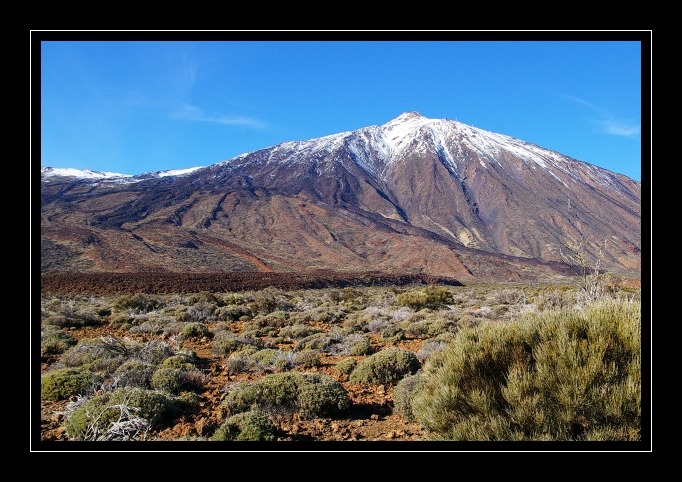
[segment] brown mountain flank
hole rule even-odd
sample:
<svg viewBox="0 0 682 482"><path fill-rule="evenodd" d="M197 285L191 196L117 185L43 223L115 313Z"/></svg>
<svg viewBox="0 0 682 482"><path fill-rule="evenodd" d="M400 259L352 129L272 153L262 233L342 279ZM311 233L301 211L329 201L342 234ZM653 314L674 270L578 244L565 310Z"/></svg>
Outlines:
<svg viewBox="0 0 682 482"><path fill-rule="evenodd" d="M524 280L566 275L566 250L582 244L586 259L612 271L635 276L641 268L640 249L641 184L631 179L516 139L470 127L454 121L428 119L410 112L386 124L307 141L283 143L179 176L150 174L129 178L92 180L43 174L41 186L41 272L147 272L192 273L239 272L307 272L316 270L424 274L461 279Z"/></svg>

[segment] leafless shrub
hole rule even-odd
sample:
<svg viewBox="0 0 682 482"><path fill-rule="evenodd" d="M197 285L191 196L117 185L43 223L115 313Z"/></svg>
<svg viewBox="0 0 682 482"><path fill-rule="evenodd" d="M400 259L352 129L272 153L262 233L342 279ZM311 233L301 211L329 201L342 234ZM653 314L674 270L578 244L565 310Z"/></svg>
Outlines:
<svg viewBox="0 0 682 482"><path fill-rule="evenodd" d="M499 290L494 290L488 294L486 299L488 304L495 305L499 304L506 305L526 304L527 300L526 293L520 289L514 289L506 288Z"/></svg>
<svg viewBox="0 0 682 482"><path fill-rule="evenodd" d="M493 310L489 307L484 307L486 306L483 307L470 309L469 312L472 316L480 318L488 318L492 316L493 314Z"/></svg>
<svg viewBox="0 0 682 482"><path fill-rule="evenodd" d="M589 304L607 298L608 292L606 280L608 279L608 273L601 267L604 257L604 247L600 246L593 246L597 251L596 255L590 255L588 252L590 246L589 239L584 236L577 240L572 240L565 242L563 246L559 248L560 255L567 263L578 267L580 271L580 280L578 286L578 294L577 301L578 307L583 308Z"/></svg>
<svg viewBox="0 0 682 482"><path fill-rule="evenodd" d="M119 410L120 414L118 420L112 423L103 434L99 435L96 427L86 435L85 440L102 441L127 441L144 440L149 430L149 424L146 419L135 416L134 413L139 411L140 409L136 407L129 407L122 404L110 406L110 409Z"/></svg>
<svg viewBox="0 0 682 482"><path fill-rule="evenodd" d="M383 319L375 319L370 322L367 326L367 331L375 333L381 332L394 324L392 321Z"/></svg>
<svg viewBox="0 0 682 482"><path fill-rule="evenodd" d="M246 372L251 370L256 363L247 357L237 353L231 356L226 360L225 367L228 375L235 375Z"/></svg>
<svg viewBox="0 0 682 482"><path fill-rule="evenodd" d="M447 345L444 341L436 340L427 340L423 344L416 354L419 361L423 362L435 353L444 349Z"/></svg>

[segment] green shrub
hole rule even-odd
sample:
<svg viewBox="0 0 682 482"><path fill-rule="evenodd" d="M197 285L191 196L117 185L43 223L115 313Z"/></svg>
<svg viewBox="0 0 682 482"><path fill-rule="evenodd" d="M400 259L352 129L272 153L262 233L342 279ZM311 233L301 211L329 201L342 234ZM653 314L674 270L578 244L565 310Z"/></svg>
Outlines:
<svg viewBox="0 0 682 482"><path fill-rule="evenodd" d="M149 295L141 293L137 293L132 295L122 295L115 300L113 306L119 310L133 310L141 313L145 313L153 311L161 307L161 302L157 299Z"/></svg>
<svg viewBox="0 0 682 482"><path fill-rule="evenodd" d="M372 353L372 348L370 339L366 336L357 334L358 335L350 335L344 339L344 343L350 343L349 355L356 356L368 355Z"/></svg>
<svg viewBox="0 0 682 482"><path fill-rule="evenodd" d="M249 343L229 332L220 332L214 336L213 347L214 353L220 356L228 356L233 353L240 351L249 345Z"/></svg>
<svg viewBox="0 0 682 482"><path fill-rule="evenodd" d="M336 370L344 374L349 375L353 371L357 364L356 360L352 358L347 358L338 362L335 366Z"/></svg>
<svg viewBox="0 0 682 482"><path fill-rule="evenodd" d="M215 313L218 320L223 321L236 321L241 319L245 317L249 318L253 316L253 312L248 306L242 305L229 305L222 307L218 308Z"/></svg>
<svg viewBox="0 0 682 482"><path fill-rule="evenodd" d="M409 320L400 324L406 334L414 338L424 339L434 337L442 333L449 332L456 332L459 328L455 315L451 312L433 312L429 310L423 310L413 315Z"/></svg>
<svg viewBox="0 0 682 482"><path fill-rule="evenodd" d="M163 360L160 365L167 368L175 368L188 370L195 368L193 357L183 354L178 354L167 357Z"/></svg>
<svg viewBox="0 0 682 482"><path fill-rule="evenodd" d="M393 396L394 412L404 417L408 421L413 422L417 421L412 411L412 400L415 394L425 383L427 379L420 373L416 374L407 376L398 382L393 392Z"/></svg>
<svg viewBox="0 0 682 482"><path fill-rule="evenodd" d="M95 313L74 308L74 309L63 308L59 313L55 313L47 317L44 323L62 328L76 327L93 326L101 323L100 317Z"/></svg>
<svg viewBox="0 0 682 482"><path fill-rule="evenodd" d="M295 360L297 365L306 369L321 366L321 361L319 352L313 350L307 349L296 353L296 357Z"/></svg>
<svg viewBox="0 0 682 482"><path fill-rule="evenodd" d="M175 400L178 406L178 408L184 412L196 412L200 408L201 404L201 400L199 395L191 391L187 391L177 396Z"/></svg>
<svg viewBox="0 0 682 482"><path fill-rule="evenodd" d="M47 325L41 325L41 356L59 355L68 349L68 348L77 344L77 340L72 336L63 330L55 326Z"/></svg>
<svg viewBox="0 0 682 482"><path fill-rule="evenodd" d="M70 398L71 396L84 395L93 391L97 386L103 382L103 379L95 374L83 369L75 368L62 368L53 371L41 376L41 399L46 400L55 401Z"/></svg>
<svg viewBox="0 0 682 482"><path fill-rule="evenodd" d="M262 414L253 411L249 411L236 414L226 420L218 429L211 438L212 441L273 441L275 437L273 432L275 428L269 418Z"/></svg>
<svg viewBox="0 0 682 482"><path fill-rule="evenodd" d="M284 311L278 310L273 312L265 314L260 314L256 316L253 320L253 325L257 327L263 328L267 327L272 328L281 328L286 326L289 322L289 314Z"/></svg>
<svg viewBox="0 0 682 482"><path fill-rule="evenodd" d="M243 357L251 359L257 352L265 350L261 347L250 344L246 344L240 349L236 352L230 355L230 357L237 356ZM266 350L272 350L271 348ZM262 354L257 356L263 356Z"/></svg>
<svg viewBox="0 0 682 482"><path fill-rule="evenodd" d="M434 309L453 302L453 298L451 293L446 288L430 286L424 289L410 291L400 294L396 297L398 304L412 308L417 311L424 308L434 308Z"/></svg>
<svg viewBox="0 0 682 482"><path fill-rule="evenodd" d="M330 306L319 307L309 313L310 317L312 321L317 321L325 323L335 324L343 321L346 316L347 312L340 306L334 305Z"/></svg>
<svg viewBox="0 0 682 482"><path fill-rule="evenodd" d="M259 350L249 353L245 351L236 353L236 355L248 358L248 362L247 369L251 370L266 371L284 371L289 370L295 366L296 355L292 352L288 351L284 351L277 349L268 348ZM233 362L236 370L238 368L237 362Z"/></svg>
<svg viewBox="0 0 682 482"><path fill-rule="evenodd" d="M175 394L179 393L180 389L184 384L184 374L185 370L177 368L170 368L162 367L155 370L151 378L151 384L152 388Z"/></svg>
<svg viewBox="0 0 682 482"><path fill-rule="evenodd" d="M248 356L249 359L263 366L268 367L273 367L278 359L282 357L283 353L277 349L268 348L256 351Z"/></svg>
<svg viewBox="0 0 682 482"><path fill-rule="evenodd" d="M350 375L349 380L354 383L377 384L395 384L404 377L414 373L420 368L420 364L415 354L407 350L396 348L388 348L370 356L358 364Z"/></svg>
<svg viewBox="0 0 682 482"><path fill-rule="evenodd" d="M133 325L134 318L126 313L117 313L110 317L109 327L117 329L119 328L128 331Z"/></svg>
<svg viewBox="0 0 682 482"><path fill-rule="evenodd" d="M199 322L206 322L218 320L216 313L217 307L212 303L202 300L197 302L188 308L182 321Z"/></svg>
<svg viewBox="0 0 682 482"><path fill-rule="evenodd" d="M294 351L301 351L307 349L318 350L324 352L328 352L334 344L338 343L342 340L342 336L334 332L328 332L324 333L318 333L310 335L298 341L294 347Z"/></svg>
<svg viewBox="0 0 682 482"><path fill-rule="evenodd" d="M390 325L381 330L382 341L387 342L394 343L405 339L405 333L403 329L396 325Z"/></svg>
<svg viewBox="0 0 682 482"><path fill-rule="evenodd" d="M214 305L223 305L223 300L219 299L216 295L208 291L201 291L201 292L190 295L188 299L187 304L194 305L201 302L208 303Z"/></svg>
<svg viewBox="0 0 682 482"><path fill-rule="evenodd" d="M106 374L113 373L122 364L130 359L137 359L155 366L174 353L166 343L157 340L153 340L143 343L109 336L92 339L83 339L77 344L62 354L59 361L66 366L82 366L87 367L92 371L98 371Z"/></svg>
<svg viewBox="0 0 682 482"><path fill-rule="evenodd" d="M229 293L223 297L223 304L226 305L241 305L245 303L246 301L243 295L238 293Z"/></svg>
<svg viewBox="0 0 682 482"><path fill-rule="evenodd" d="M117 381L117 386L122 387L128 386L144 388L149 388L152 374L154 371L154 366L136 359L132 359L125 362L118 367L114 372L114 376Z"/></svg>
<svg viewBox="0 0 682 482"><path fill-rule="evenodd" d="M250 306L255 313L266 314L278 311L287 311L291 309L292 305L287 298L287 294L279 289L273 288L267 288L254 293Z"/></svg>
<svg viewBox="0 0 682 482"><path fill-rule="evenodd" d="M306 324L298 323L300 324L296 324L283 327L279 330L279 336L286 338L295 339L301 339L316 333L320 333L322 330L319 329Z"/></svg>
<svg viewBox="0 0 682 482"><path fill-rule="evenodd" d="M200 322L192 322L184 325L181 332L183 338L188 339L196 338L209 337L211 334L207 326Z"/></svg>
<svg viewBox="0 0 682 482"><path fill-rule="evenodd" d="M296 366L295 363L296 358L294 352L286 352L288 356L284 356L277 359L274 364L274 370L278 372L282 372L291 370ZM289 355L294 355L293 357Z"/></svg>
<svg viewBox="0 0 682 482"><path fill-rule="evenodd" d="M342 412L349 407L350 401L344 387L338 382L328 376L310 373L292 372L268 374L255 382L241 384L228 394L223 403L230 413L238 413L258 409L265 412L269 411L280 412L298 413L305 418L310 418L328 416Z"/></svg>
<svg viewBox="0 0 682 482"><path fill-rule="evenodd" d="M454 440L639 440L641 436L641 400L640 303L613 301L589 306L582 312L570 309L527 314L513 322L502 325L484 325L478 328L461 330L446 349L432 356L424 367L425 384L414 396L411 405L416 420L424 426L430 438Z"/></svg>
<svg viewBox="0 0 682 482"><path fill-rule="evenodd" d="M74 440L109 440L115 433L116 423L123 418L130 421L125 412L132 412L136 420L143 419L150 428L160 428L178 415L182 409L174 397L160 392L134 387L124 387L97 396L85 402L68 416L64 424L67 435Z"/></svg>

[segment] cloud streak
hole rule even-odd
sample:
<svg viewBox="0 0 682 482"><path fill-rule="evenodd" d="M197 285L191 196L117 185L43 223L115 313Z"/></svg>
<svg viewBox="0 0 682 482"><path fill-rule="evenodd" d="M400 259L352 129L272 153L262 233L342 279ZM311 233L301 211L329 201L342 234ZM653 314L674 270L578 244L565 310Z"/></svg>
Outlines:
<svg viewBox="0 0 682 482"><path fill-rule="evenodd" d="M639 125L629 124L613 119L608 119L595 122L601 126L604 131L608 134L626 137L635 137L639 136L641 132L641 128Z"/></svg>
<svg viewBox="0 0 682 482"><path fill-rule="evenodd" d="M188 104L184 104L181 109L171 114L172 119L197 122L204 122L232 126L239 126L260 129L267 127L265 123L257 119L241 116L235 116L205 113L201 108Z"/></svg>
<svg viewBox="0 0 682 482"><path fill-rule="evenodd" d="M600 117L591 121L599 126L603 132L610 135L614 135L622 137L635 138L639 137L641 133L641 124L628 121L624 119L619 119L604 108L593 104L577 97L569 95L564 95L564 97L576 103L586 107L598 115Z"/></svg>

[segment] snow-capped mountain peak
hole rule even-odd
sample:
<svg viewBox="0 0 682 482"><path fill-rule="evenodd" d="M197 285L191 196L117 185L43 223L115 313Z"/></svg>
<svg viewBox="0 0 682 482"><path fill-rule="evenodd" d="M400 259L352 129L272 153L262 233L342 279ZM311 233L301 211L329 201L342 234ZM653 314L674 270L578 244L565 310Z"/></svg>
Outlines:
<svg viewBox="0 0 682 482"><path fill-rule="evenodd" d="M396 118L381 126L383 140L388 147L391 153L397 152L408 146L413 139L417 131L423 126L433 122L431 119L427 118L416 112L410 112L402 114Z"/></svg>
<svg viewBox="0 0 682 482"><path fill-rule="evenodd" d="M422 269L436 273L464 273L463 262L471 273L506 272L507 261L492 260L479 266L483 253L533 260L531 271L541 262L562 261L558 250L566 240L591 239L589 255L603 254L606 263L623 271L639 267L641 184L622 176L525 141L447 119L433 119L408 111L388 122L308 140L287 142L241 155L207 167L150 172L135 176L49 168L43 169L44 209L63 210L69 200L77 230L62 229L63 216L44 216L46 225L54 227L55 242L73 247L83 240L68 237L82 232L84 218L95 236L117 236L128 230L136 232L108 244L122 247L120 255L107 255L98 262L125 259L116 269L139 267L135 253L162 253L153 261L171 271L213 258L211 269L251 269L264 263L273 269L350 267L360 270L373 266L388 269ZM215 253L213 246L228 247L229 256ZM82 251L91 257L90 243L83 241ZM155 249L139 250L140 238ZM65 251L57 246L53 253L56 258ZM598 240L608 240L608 246L597 245ZM82 199L98 199L92 203L81 203ZM178 253L174 260L166 253Z"/></svg>

